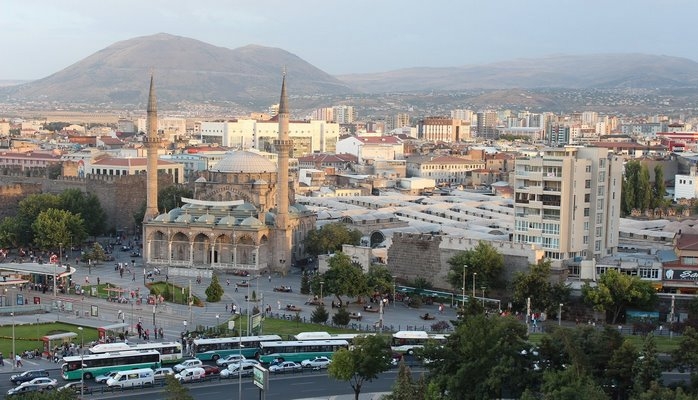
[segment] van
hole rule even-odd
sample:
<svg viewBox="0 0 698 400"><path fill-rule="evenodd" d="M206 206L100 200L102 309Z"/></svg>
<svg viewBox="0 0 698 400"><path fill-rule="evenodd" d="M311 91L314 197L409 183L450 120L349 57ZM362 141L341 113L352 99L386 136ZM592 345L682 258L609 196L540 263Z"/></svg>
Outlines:
<svg viewBox="0 0 698 400"><path fill-rule="evenodd" d="M206 374L204 369L200 367L190 368L186 369L175 375L175 378L182 382L189 382L203 380Z"/></svg>
<svg viewBox="0 0 698 400"><path fill-rule="evenodd" d="M119 388L150 385L154 385L154 373L152 369L148 368L143 368L141 369L137 369L122 371L118 372L114 377L108 379L106 383L110 387L121 387Z"/></svg>

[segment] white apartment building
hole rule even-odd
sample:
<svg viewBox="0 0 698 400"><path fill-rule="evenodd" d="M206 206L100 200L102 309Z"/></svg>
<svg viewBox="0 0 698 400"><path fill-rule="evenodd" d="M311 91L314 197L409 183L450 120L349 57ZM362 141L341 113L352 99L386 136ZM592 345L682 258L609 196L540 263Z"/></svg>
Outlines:
<svg viewBox="0 0 698 400"><path fill-rule="evenodd" d="M471 180L470 175L473 170L483 169L485 166L485 162L481 160L473 160L452 156L416 156L407 158L406 165L406 169L407 177L417 177L434 179L436 184L465 185L469 184Z"/></svg>
<svg viewBox="0 0 698 400"><path fill-rule="evenodd" d="M568 146L564 148L546 149L536 156L517 158L515 170L515 225L513 242L540 245L545 252L545 257L551 259L558 268L563 260L576 259L598 259L604 256L615 254L619 239L620 195L622 183L622 159L604 148Z"/></svg>
<svg viewBox="0 0 698 400"><path fill-rule="evenodd" d="M366 159L391 160L395 160L404 159L404 146L402 140L395 136L387 136L367 137L365 136L357 137L352 136L338 141L336 149L338 154L351 154L357 157L359 163L364 163Z"/></svg>
<svg viewBox="0 0 698 400"><path fill-rule="evenodd" d="M166 117L163 118L158 118L158 131L162 136L164 138L171 141L186 136L186 118ZM146 123L146 118L138 118L137 123L138 132L147 132Z"/></svg>
<svg viewBox="0 0 698 400"><path fill-rule="evenodd" d="M202 142L211 144L216 143L222 146L240 149L257 149L263 151L273 151L272 146L274 139L278 138L278 123L275 119L267 120L245 119L235 119L237 120L201 122L199 136ZM289 134L293 141L292 157L298 157L315 153L335 153L337 141L339 134L339 124L318 120L308 121L289 121Z"/></svg>

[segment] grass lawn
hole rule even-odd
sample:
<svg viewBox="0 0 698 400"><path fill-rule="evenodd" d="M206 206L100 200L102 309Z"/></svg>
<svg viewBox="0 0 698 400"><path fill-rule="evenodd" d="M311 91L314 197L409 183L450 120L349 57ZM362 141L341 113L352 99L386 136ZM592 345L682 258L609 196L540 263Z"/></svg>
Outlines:
<svg viewBox="0 0 698 400"><path fill-rule="evenodd" d="M79 345L81 340L81 336L77 325L62 323L32 323L34 324L15 325L15 347L18 353L27 350L32 350L36 349L43 350L43 344L40 339L44 336L62 333L74 332L79 335L71 340ZM11 321L3 321L11 324L0 326L0 351L6 359L12 351L12 328ZM94 328L88 327L84 327L84 342L88 343L98 338L98 331ZM52 347L59 343L52 342Z"/></svg>
<svg viewBox="0 0 698 400"><path fill-rule="evenodd" d="M273 318L266 318L262 323L262 334L275 334L280 336L284 339L288 339L293 336L301 332L312 332L319 331L331 333L362 333L354 330L333 327L320 324L306 323L298 321L277 319ZM246 316L237 315L234 317L226 319L220 324L219 328L224 332L226 332L229 320L235 320L235 325L236 329L240 328L245 334L247 327L247 320Z"/></svg>
<svg viewBox="0 0 698 400"><path fill-rule="evenodd" d="M189 291L189 288L179 286L161 281L146 284L147 287L150 288L151 292L157 294L162 295L167 302L172 302L178 304L187 304ZM197 297L193 295L193 304L196 306L203 307L203 302Z"/></svg>

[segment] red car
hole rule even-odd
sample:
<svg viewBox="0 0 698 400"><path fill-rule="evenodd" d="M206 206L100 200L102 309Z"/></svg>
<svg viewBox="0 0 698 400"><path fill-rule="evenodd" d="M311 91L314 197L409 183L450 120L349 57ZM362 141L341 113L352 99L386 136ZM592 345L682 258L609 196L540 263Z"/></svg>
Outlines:
<svg viewBox="0 0 698 400"><path fill-rule="evenodd" d="M201 367L203 368L205 372L205 376L207 376L218 375L220 372L220 368L216 366L204 365Z"/></svg>

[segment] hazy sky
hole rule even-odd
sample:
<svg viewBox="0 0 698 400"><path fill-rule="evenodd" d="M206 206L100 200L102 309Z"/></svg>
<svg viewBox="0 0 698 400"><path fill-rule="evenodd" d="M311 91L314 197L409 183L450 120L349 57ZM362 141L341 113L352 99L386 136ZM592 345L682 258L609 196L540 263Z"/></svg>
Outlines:
<svg viewBox="0 0 698 400"><path fill-rule="evenodd" d="M638 53L677 56L697 60L695 41L698 36L698 0L343 0L2 0L0 7L0 79L38 79L58 71L118 41L162 32L191 38L231 49L251 44L280 48L290 52L330 74L377 72L417 66L455 66L559 54Z"/></svg>

